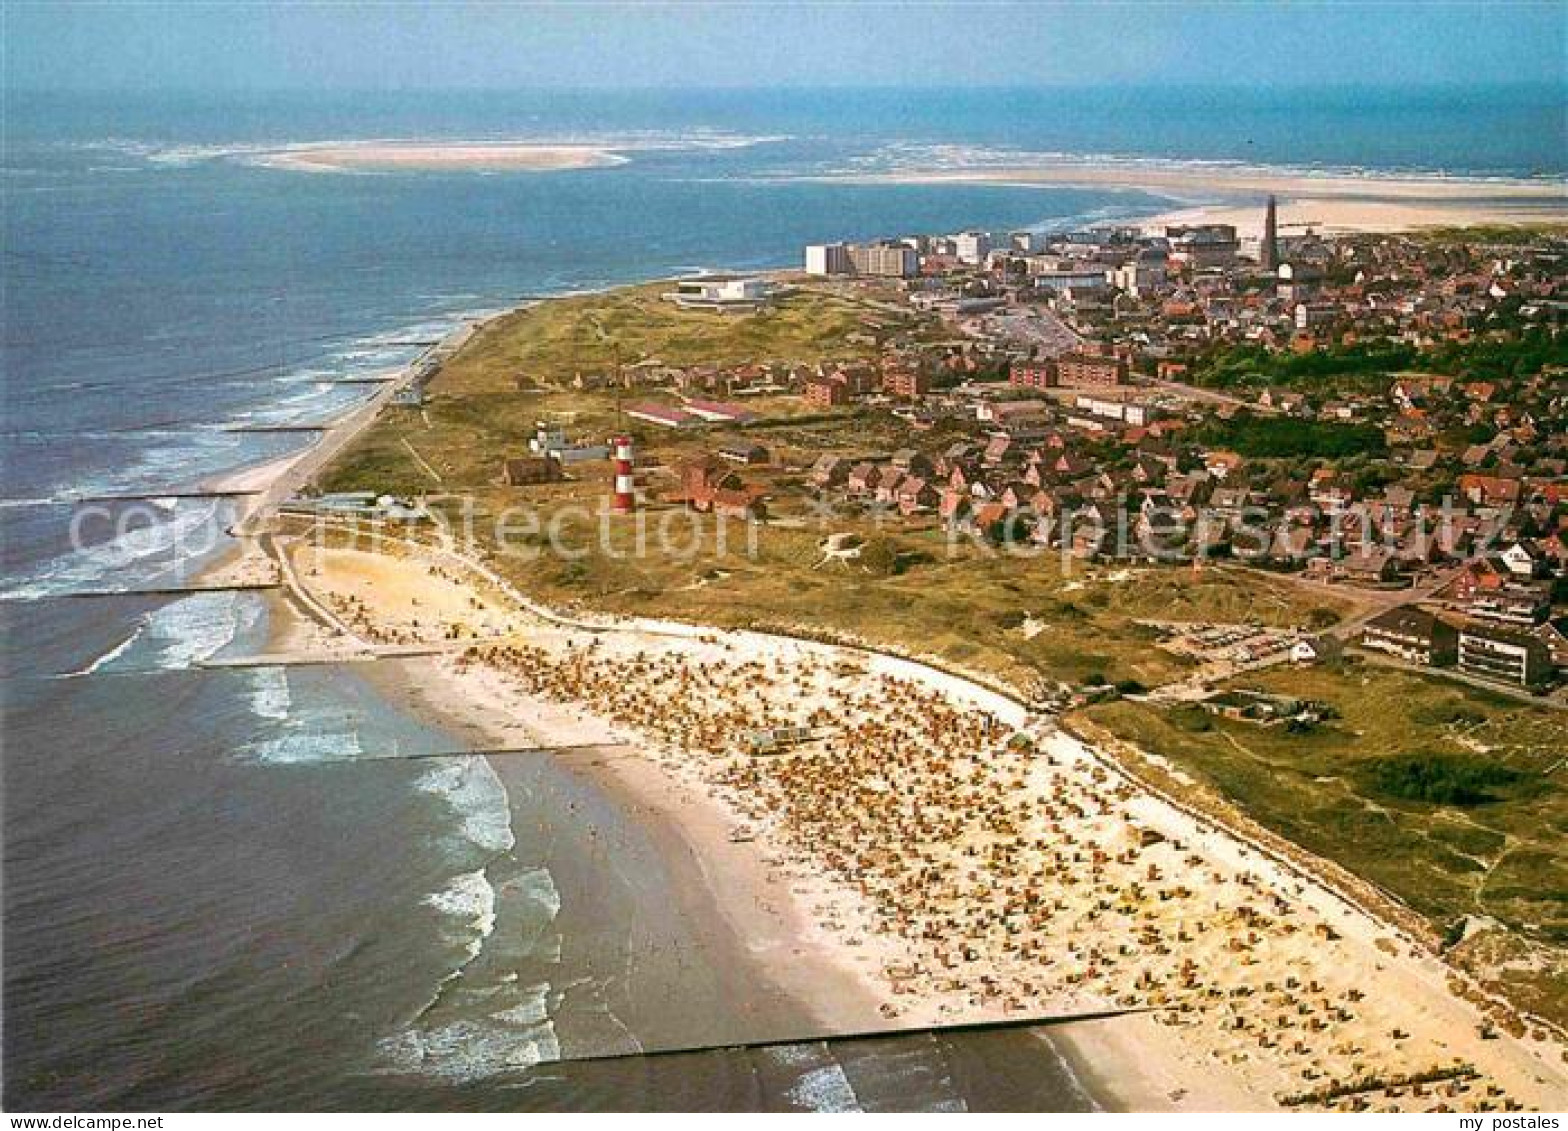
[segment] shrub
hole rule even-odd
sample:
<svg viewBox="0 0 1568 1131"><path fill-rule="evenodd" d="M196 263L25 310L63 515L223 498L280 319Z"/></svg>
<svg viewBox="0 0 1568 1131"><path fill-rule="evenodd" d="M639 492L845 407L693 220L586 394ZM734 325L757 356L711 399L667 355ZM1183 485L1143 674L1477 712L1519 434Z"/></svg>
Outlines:
<svg viewBox="0 0 1568 1131"><path fill-rule="evenodd" d="M1365 783L1374 792L1390 798L1443 805L1474 806L1498 800L1493 789L1514 784L1522 777L1518 772L1477 757L1457 755L1429 754L1425 755L1404 755L1376 760L1363 771Z"/></svg>
<svg viewBox="0 0 1568 1131"><path fill-rule="evenodd" d="M1308 627L1317 630L1325 629L1331 627L1339 622L1340 617L1337 612L1329 608L1318 606L1308 610L1306 620Z"/></svg>
<svg viewBox="0 0 1568 1131"><path fill-rule="evenodd" d="M1191 704L1184 704L1171 710L1169 716L1172 723L1179 729L1194 733L1204 733L1213 729L1213 721L1211 715L1201 707Z"/></svg>
<svg viewBox="0 0 1568 1131"><path fill-rule="evenodd" d="M859 556L859 564L866 568L872 574L883 577L892 577L902 572L899 553L896 544L890 539L884 537L870 539L864 545Z"/></svg>

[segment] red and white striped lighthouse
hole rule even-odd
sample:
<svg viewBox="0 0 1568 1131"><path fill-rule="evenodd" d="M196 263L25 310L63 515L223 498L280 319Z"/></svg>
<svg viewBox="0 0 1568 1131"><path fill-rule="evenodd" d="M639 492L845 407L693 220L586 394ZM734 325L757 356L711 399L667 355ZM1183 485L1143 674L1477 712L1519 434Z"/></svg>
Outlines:
<svg viewBox="0 0 1568 1131"><path fill-rule="evenodd" d="M632 440L626 436L615 436L611 441L614 451L614 492L612 504L612 513L630 514L635 508Z"/></svg>

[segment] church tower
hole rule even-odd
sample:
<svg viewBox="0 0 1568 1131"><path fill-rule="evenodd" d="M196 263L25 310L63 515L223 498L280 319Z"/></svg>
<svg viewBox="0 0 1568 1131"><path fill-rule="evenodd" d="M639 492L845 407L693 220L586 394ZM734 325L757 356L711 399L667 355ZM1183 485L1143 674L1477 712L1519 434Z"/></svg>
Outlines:
<svg viewBox="0 0 1568 1131"><path fill-rule="evenodd" d="M1279 253L1277 231L1277 206L1275 196L1271 194L1267 201L1262 240L1260 248L1260 264L1263 271L1271 273L1277 270L1279 263Z"/></svg>

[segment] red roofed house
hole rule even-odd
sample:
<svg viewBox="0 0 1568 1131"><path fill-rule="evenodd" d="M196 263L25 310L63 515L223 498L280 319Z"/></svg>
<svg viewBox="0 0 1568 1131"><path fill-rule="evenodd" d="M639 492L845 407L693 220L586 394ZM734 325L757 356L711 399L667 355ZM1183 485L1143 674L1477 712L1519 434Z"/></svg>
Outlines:
<svg viewBox="0 0 1568 1131"><path fill-rule="evenodd" d="M920 510L927 509L937 504L941 497L936 488L926 479L916 476L907 476L899 484L896 493L897 506L902 514L908 515Z"/></svg>
<svg viewBox="0 0 1568 1131"><path fill-rule="evenodd" d="M1520 480L1481 474L1470 473L1460 476L1458 483L1460 492L1472 502L1478 505L1514 504L1520 500L1522 484Z"/></svg>
<svg viewBox="0 0 1568 1131"><path fill-rule="evenodd" d="M695 510L742 518L759 518L763 516L763 489L754 485L746 485L734 471L726 467L713 456L704 456L683 463L676 469L682 484L679 493L670 497L670 501L684 502Z"/></svg>

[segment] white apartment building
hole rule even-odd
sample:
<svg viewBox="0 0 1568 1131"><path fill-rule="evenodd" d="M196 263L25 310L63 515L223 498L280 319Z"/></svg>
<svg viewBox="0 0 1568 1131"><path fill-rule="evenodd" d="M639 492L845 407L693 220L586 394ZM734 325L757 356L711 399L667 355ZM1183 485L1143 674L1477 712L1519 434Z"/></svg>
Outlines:
<svg viewBox="0 0 1568 1131"><path fill-rule="evenodd" d="M831 276L851 273L853 269L849 247L842 243L827 244L807 245L805 249L805 272L815 276Z"/></svg>

